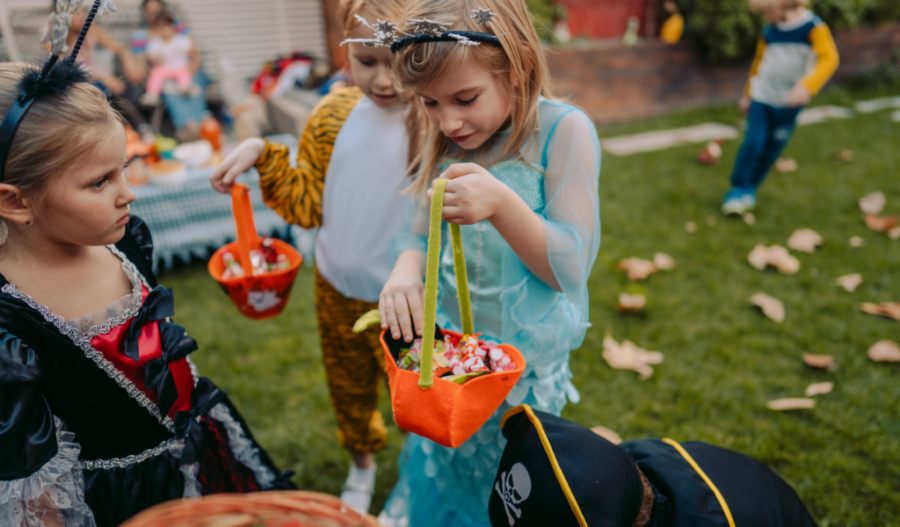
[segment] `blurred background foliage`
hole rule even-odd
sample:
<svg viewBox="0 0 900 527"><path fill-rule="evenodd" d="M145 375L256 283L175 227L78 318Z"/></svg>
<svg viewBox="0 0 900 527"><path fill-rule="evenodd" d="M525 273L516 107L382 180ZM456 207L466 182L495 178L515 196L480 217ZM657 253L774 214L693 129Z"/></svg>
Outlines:
<svg viewBox="0 0 900 527"><path fill-rule="evenodd" d="M708 60L715 62L741 60L753 55L760 30L764 22L762 18L750 12L747 0L677 0L680 10L685 16L687 34L699 44ZM809 8L828 24L832 30L848 29L864 25L876 25L894 20L900 20L900 0L811 0Z"/></svg>

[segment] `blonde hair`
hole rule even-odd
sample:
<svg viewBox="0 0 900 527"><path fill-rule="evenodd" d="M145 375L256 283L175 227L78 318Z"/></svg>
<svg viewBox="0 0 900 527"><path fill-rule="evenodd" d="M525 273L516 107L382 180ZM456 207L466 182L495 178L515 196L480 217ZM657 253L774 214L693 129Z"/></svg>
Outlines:
<svg viewBox="0 0 900 527"><path fill-rule="evenodd" d="M21 120L10 145L3 173L3 183L14 186L39 203L49 179L71 167L79 157L88 155L96 149L98 137L115 126L122 126L123 119L111 106L100 90L88 83L75 83L68 87L62 95L46 95L35 101ZM37 70L36 66L17 63L0 63L0 115L5 116L21 92L20 84L28 71ZM5 242L8 226L5 218L0 218L0 243Z"/></svg>
<svg viewBox="0 0 900 527"><path fill-rule="evenodd" d="M365 10L377 20L382 20L397 21L402 16L405 2L401 0L341 0L338 9L338 16L343 26L345 38L361 23L354 17ZM406 118L406 125L409 137L408 172L412 173L417 169L416 160L416 154L423 140L424 119L418 106L411 103ZM409 94L401 94L410 103ZM369 20L369 24L374 24L376 20Z"/></svg>
<svg viewBox="0 0 900 527"><path fill-rule="evenodd" d="M410 0L403 14L403 21L426 18L448 23L451 30L484 32L498 35L502 47L483 43L477 46L467 46L452 42L435 42L416 44L404 48L396 53L393 62L395 78L401 90L411 91L421 86L427 86L471 57L477 65L492 75L502 79L511 109L509 139L502 151L497 154L496 159L521 158L523 149L533 140L538 127L538 97L554 99L551 79L539 39L532 23L531 17L523 0ZM439 163L449 153L450 141L429 121L423 125L427 130L423 146L414 163L420 169L410 191L418 194L424 193L436 174ZM498 15L488 26L480 26L471 16L473 9L488 9ZM513 73L518 81L516 87L512 81ZM482 151L491 146L487 142Z"/></svg>
<svg viewBox="0 0 900 527"><path fill-rule="evenodd" d="M790 9L807 6L810 0L748 0L750 10L753 12L759 12L776 5L781 4L785 9Z"/></svg>

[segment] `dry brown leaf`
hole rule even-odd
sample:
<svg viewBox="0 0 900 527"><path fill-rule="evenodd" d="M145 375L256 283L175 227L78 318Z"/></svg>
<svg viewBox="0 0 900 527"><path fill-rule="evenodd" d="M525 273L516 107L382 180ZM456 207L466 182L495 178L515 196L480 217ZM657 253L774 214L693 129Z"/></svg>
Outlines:
<svg viewBox="0 0 900 527"><path fill-rule="evenodd" d="M707 217L706 222L708 226L712 227L716 226L717 222L717 220L715 216L711 215Z"/></svg>
<svg viewBox="0 0 900 527"><path fill-rule="evenodd" d="M639 294L635 294L633 295L625 293L620 293L618 300L618 310L621 312L639 312L646 306L646 296Z"/></svg>
<svg viewBox="0 0 900 527"><path fill-rule="evenodd" d="M858 287L862 283L863 279L862 275L858 273L846 275L840 277L835 280L836 284L842 287L848 292L854 292Z"/></svg>
<svg viewBox="0 0 900 527"><path fill-rule="evenodd" d="M644 350L627 340L619 344L608 332L603 341L603 357L613 369L628 369L639 373L641 380L649 379L653 374L653 368L649 365L662 363L664 359L662 352Z"/></svg>
<svg viewBox="0 0 900 527"><path fill-rule="evenodd" d="M871 360L878 362L900 362L900 346L895 342L887 340L882 340L873 345L868 351L868 355Z"/></svg>
<svg viewBox="0 0 900 527"><path fill-rule="evenodd" d="M770 265L776 268L781 272L785 274L794 274L798 272L800 268L800 264L799 260L791 255L786 248L776 245L767 248L767 247L758 244L748 256L748 262L754 267L759 270L763 270Z"/></svg>
<svg viewBox="0 0 900 527"><path fill-rule="evenodd" d="M854 160L854 155L852 151L846 150L842 150L835 153L833 158L838 161L844 162L848 162Z"/></svg>
<svg viewBox="0 0 900 527"><path fill-rule="evenodd" d="M884 303L880 304L868 303L862 303L860 307L861 310L866 313L878 316L882 316L895 319L900 321L900 303Z"/></svg>
<svg viewBox="0 0 900 527"><path fill-rule="evenodd" d="M780 173L786 173L793 172L798 170L798 164L796 160L789 158L781 158L776 161L775 166L776 171Z"/></svg>
<svg viewBox="0 0 900 527"><path fill-rule="evenodd" d="M779 399L770 401L767 403L767 407L772 410L779 411L783 411L805 409L810 409L815 407L816 401L808 398L786 398L784 399Z"/></svg>
<svg viewBox="0 0 900 527"><path fill-rule="evenodd" d="M623 442L622 438L614 431L608 428L601 426L596 426L591 428L591 431L607 440L615 445L618 445Z"/></svg>
<svg viewBox="0 0 900 527"><path fill-rule="evenodd" d="M618 265L618 269L627 271L628 278L633 281L642 281L647 279L652 274L658 271L657 267L650 261L634 257L620 261Z"/></svg>
<svg viewBox="0 0 900 527"><path fill-rule="evenodd" d="M822 382L820 383L815 383L810 385L805 389L804 394L807 397L812 397L818 395L822 395L830 393L833 389L834 386L832 382Z"/></svg>
<svg viewBox="0 0 900 527"><path fill-rule="evenodd" d="M685 231L691 234L696 233L697 229L696 223L692 222L687 222L685 225Z"/></svg>
<svg viewBox="0 0 900 527"><path fill-rule="evenodd" d="M662 270L669 270L674 269L676 263L674 259L670 256L666 254L662 253L656 253L653 259L653 263L657 269Z"/></svg>
<svg viewBox="0 0 900 527"><path fill-rule="evenodd" d="M749 299L751 304L761 308L762 312L769 318L779 323L784 322L786 313L782 302L764 293L757 293Z"/></svg>
<svg viewBox="0 0 900 527"><path fill-rule="evenodd" d="M849 246L853 248L860 248L865 246L865 241L862 237L854 236L849 239Z"/></svg>
<svg viewBox="0 0 900 527"><path fill-rule="evenodd" d="M889 230L888 233L889 238L895 240L900 239L900 225Z"/></svg>
<svg viewBox="0 0 900 527"><path fill-rule="evenodd" d="M797 229L791 236L787 242L788 247L795 250L808 253L814 253L817 247L823 244L823 237L811 229Z"/></svg>
<svg viewBox="0 0 900 527"><path fill-rule="evenodd" d="M834 369L834 358L830 355L818 355L806 353L803 353L802 358L805 363L806 364L811 367L830 370Z"/></svg>
<svg viewBox="0 0 900 527"><path fill-rule="evenodd" d="M886 202L886 198L883 192L877 191L868 194L859 200L859 206L861 211L865 214L870 214L877 215L884 209Z"/></svg>
<svg viewBox="0 0 900 527"><path fill-rule="evenodd" d="M888 216L884 217L871 214L867 214L864 219L867 227L876 232L886 232L890 231L896 227L900 226L900 219L896 216Z"/></svg>
<svg viewBox="0 0 900 527"><path fill-rule="evenodd" d="M748 212L744 214L743 218L744 222L748 225L754 225L756 221L754 213Z"/></svg>

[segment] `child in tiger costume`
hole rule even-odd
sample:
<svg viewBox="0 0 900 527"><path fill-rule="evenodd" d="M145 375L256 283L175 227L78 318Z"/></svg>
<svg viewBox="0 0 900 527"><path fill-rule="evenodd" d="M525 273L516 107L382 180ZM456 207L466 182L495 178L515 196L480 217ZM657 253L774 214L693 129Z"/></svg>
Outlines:
<svg viewBox="0 0 900 527"><path fill-rule="evenodd" d="M371 501L376 470L373 454L385 445L386 429L377 405L384 363L377 332L352 333L353 322L366 312L377 309L379 295L392 270L388 255L391 235L399 228L406 198L401 195L409 162L411 137L416 137L414 109L395 89L391 73L391 52L386 48L372 48L360 43L349 43L348 60L354 86L337 90L326 96L313 111L300 142L296 168L290 167L288 147L255 138L244 141L210 177L215 189L228 193L236 177L250 168L258 168L264 201L287 221L305 228L319 227L315 251L317 312L328 385L339 427L338 440L354 459L341 498L356 509L367 513ZM371 32L354 15L370 21L399 19L403 5L402 0L341 0L341 11L347 38L368 38Z"/></svg>

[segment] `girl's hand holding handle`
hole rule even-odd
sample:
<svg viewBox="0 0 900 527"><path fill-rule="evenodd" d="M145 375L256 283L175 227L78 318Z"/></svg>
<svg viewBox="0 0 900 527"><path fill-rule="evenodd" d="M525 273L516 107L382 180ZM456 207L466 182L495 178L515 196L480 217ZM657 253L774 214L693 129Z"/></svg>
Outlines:
<svg viewBox="0 0 900 527"><path fill-rule="evenodd" d="M422 336L424 321L423 307L424 303L424 294L423 273L425 261L425 255L416 250L407 250L400 255L389 279L382 290L379 300L379 311L383 330L389 327L394 339L402 337L406 342L410 342L414 339L413 329L415 329L415 335Z"/></svg>
<svg viewBox="0 0 900 527"><path fill-rule="evenodd" d="M244 141L224 159L222 163L218 166L210 177L210 181L214 189L225 194L229 194L238 176L255 166L265 149L265 142L259 138L252 138Z"/></svg>
<svg viewBox="0 0 900 527"><path fill-rule="evenodd" d="M450 166L440 177L449 179L444 195L443 218L449 223L464 225L471 225L483 220L490 220L505 204L509 202L511 189L506 185L495 178L489 171L474 163L458 163ZM433 193L433 182L432 187L426 192L430 200Z"/></svg>

